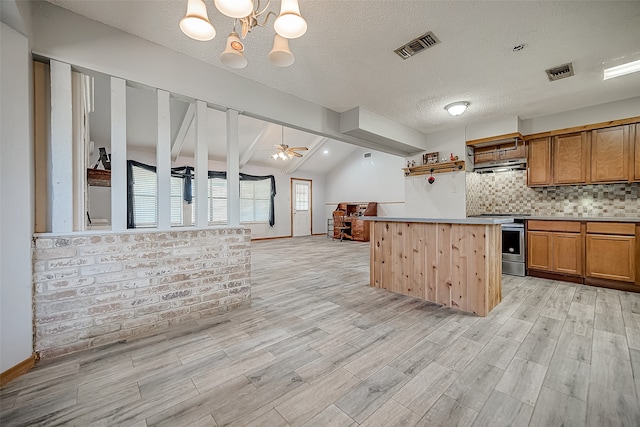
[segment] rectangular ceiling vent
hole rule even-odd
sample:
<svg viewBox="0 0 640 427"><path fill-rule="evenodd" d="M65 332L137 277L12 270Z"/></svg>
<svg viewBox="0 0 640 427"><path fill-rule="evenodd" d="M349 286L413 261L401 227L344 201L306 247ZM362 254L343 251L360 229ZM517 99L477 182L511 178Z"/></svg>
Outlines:
<svg viewBox="0 0 640 427"><path fill-rule="evenodd" d="M554 81L562 79L573 76L574 72L572 63L568 63L563 65L546 70L546 72L550 81Z"/></svg>
<svg viewBox="0 0 640 427"><path fill-rule="evenodd" d="M370 153L364 153L364 158L368 158L372 157L372 153L368 152Z"/></svg>
<svg viewBox="0 0 640 427"><path fill-rule="evenodd" d="M417 38L394 50L395 53L399 55L403 59L407 59L412 56L422 51L435 45L440 43L440 41L432 32L428 32L423 35Z"/></svg>

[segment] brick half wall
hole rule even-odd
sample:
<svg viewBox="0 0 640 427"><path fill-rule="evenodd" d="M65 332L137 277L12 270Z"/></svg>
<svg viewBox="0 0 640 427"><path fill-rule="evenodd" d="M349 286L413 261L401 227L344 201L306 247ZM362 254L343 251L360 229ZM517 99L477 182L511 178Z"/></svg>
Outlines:
<svg viewBox="0 0 640 427"><path fill-rule="evenodd" d="M250 305L251 287L250 230L242 228L218 228L186 231L163 231L56 235L35 235L33 242L33 266L35 329L34 333L35 349L42 358L50 358L115 342L152 334L173 325L209 316L232 309Z"/></svg>

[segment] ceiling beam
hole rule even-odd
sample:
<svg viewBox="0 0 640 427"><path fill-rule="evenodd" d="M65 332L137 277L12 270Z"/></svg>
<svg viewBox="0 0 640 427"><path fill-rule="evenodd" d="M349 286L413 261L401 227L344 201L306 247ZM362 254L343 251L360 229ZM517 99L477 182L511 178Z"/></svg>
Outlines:
<svg viewBox="0 0 640 427"><path fill-rule="evenodd" d="M266 132L270 126L277 126L270 123L264 123L261 127L256 137L252 143L245 152L241 154L239 165L241 170L251 158L255 152L256 152L260 142L263 138Z"/></svg>
<svg viewBox="0 0 640 427"><path fill-rule="evenodd" d="M190 127L193 122L195 115L195 105L192 103L190 103L183 120L180 128L177 134L175 139L172 143L171 148L171 157L172 161L175 161L179 155L183 147L187 133Z"/></svg>
<svg viewBox="0 0 640 427"><path fill-rule="evenodd" d="M297 161L289 163L287 168L283 168L283 173L288 174L292 174L298 170L328 139L327 137L317 137L310 145L309 150L304 154L302 158L298 158Z"/></svg>

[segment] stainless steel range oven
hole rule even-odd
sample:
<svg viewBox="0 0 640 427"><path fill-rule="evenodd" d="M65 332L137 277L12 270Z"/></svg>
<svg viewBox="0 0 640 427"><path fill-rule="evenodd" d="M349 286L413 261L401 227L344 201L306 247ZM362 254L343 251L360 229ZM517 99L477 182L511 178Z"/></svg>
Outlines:
<svg viewBox="0 0 640 427"><path fill-rule="evenodd" d="M502 270L503 274L519 276L525 276L526 254L524 219L524 215L520 214L516 215L508 214L483 214L482 217L514 217L514 223L502 224Z"/></svg>
<svg viewBox="0 0 640 427"><path fill-rule="evenodd" d="M519 276L525 276L525 237L524 220L521 218L515 218L513 223L502 225L502 270L503 274Z"/></svg>

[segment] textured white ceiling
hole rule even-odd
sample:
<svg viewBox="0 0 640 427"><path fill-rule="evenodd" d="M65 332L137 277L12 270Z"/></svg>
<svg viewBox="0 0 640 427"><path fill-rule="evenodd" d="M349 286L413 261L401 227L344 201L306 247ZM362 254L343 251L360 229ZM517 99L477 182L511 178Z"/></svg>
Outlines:
<svg viewBox="0 0 640 427"><path fill-rule="evenodd" d="M431 132L474 122L516 115L527 118L608 102L640 95L640 73L608 81L602 81L602 63L640 51L640 1L500 1L300 0L300 9L309 26L306 35L289 43L296 57L295 65L284 69L272 66L267 58L273 39L272 20L266 27L254 29L245 40L249 67L233 72L340 112L359 106L424 132ZM211 42L196 42L182 34L177 24L186 12L186 0L156 0L88 1L52 0L56 4L85 16L223 68L218 58L232 21L222 16L208 0L209 17L219 33ZM393 53L394 49L429 30L443 42L405 61ZM572 61L577 75L567 80L549 82L543 70ZM462 116L454 119L443 110L444 105L459 100L471 101L471 108ZM514 53L512 47L525 42L528 48ZM271 10L279 11L279 1L272 1Z"/></svg>
<svg viewBox="0 0 640 427"><path fill-rule="evenodd" d="M266 27L254 29L246 39L247 68L232 72L339 112L359 106L424 132L441 130L475 122L516 115L527 118L628 98L640 95L640 73L606 81L602 81L602 63L640 51L640 1L500 1L300 0L301 12L309 24L305 36L289 42L297 60L292 67L283 69L272 66L267 59L274 33L271 21ZM199 42L189 39L180 32L178 25L186 10L186 0L155 0L87 1L51 0L56 4L93 19L223 68L218 58L232 21L222 16L208 0L209 17L219 33L211 42ZM431 29L442 43L405 61L393 54L394 49ZM567 80L549 82L543 70L572 61L577 75ZM443 110L443 105L460 100L471 101L471 108L462 116L454 119ZM514 53L511 47L525 42L528 48ZM279 11L279 1L272 1L271 10Z"/></svg>

